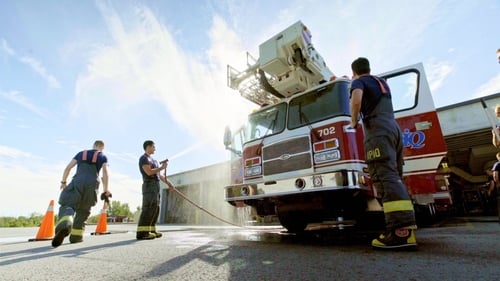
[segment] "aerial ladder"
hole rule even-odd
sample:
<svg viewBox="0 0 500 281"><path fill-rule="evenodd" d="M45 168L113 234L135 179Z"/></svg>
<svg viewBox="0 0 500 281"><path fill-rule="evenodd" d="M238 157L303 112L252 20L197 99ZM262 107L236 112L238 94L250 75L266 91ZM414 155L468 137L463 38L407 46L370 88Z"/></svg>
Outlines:
<svg viewBox="0 0 500 281"><path fill-rule="evenodd" d="M227 68L227 82L229 87L235 90L238 90L242 97L260 106L278 103L283 99L304 91L312 87L328 81L333 75L320 54L315 49L311 42L311 34L309 30L302 22L298 21L285 30L259 45L259 58L255 59L251 54L247 52L247 69L239 71L228 65Z"/></svg>

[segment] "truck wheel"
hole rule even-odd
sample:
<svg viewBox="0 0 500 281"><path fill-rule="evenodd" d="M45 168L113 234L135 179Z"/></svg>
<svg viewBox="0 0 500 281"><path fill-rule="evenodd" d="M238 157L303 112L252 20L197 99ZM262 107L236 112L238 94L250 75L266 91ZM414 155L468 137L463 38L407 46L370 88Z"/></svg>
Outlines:
<svg viewBox="0 0 500 281"><path fill-rule="evenodd" d="M283 227L287 229L288 232L293 233L299 233L304 231L308 224L306 219L303 216L303 215L297 212L290 212L282 213L278 212L278 216L280 223Z"/></svg>
<svg viewBox="0 0 500 281"><path fill-rule="evenodd" d="M357 220L357 227L364 230L384 230L385 228L385 217L383 211L369 211L371 212L366 212L361 215Z"/></svg>
<svg viewBox="0 0 500 281"><path fill-rule="evenodd" d="M436 223L437 219L436 212L434 204L430 203L431 204L423 204L425 205L415 204L414 206L416 221L417 221L417 225L422 227L429 226L430 226Z"/></svg>

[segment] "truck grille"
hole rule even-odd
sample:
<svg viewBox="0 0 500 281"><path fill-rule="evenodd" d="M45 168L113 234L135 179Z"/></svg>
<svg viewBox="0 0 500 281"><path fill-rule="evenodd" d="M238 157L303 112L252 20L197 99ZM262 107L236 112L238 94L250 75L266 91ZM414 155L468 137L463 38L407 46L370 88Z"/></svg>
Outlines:
<svg viewBox="0 0 500 281"><path fill-rule="evenodd" d="M310 153L310 144L309 137L306 136L272 144L263 148L263 169L264 175L269 175L310 168L312 165Z"/></svg>

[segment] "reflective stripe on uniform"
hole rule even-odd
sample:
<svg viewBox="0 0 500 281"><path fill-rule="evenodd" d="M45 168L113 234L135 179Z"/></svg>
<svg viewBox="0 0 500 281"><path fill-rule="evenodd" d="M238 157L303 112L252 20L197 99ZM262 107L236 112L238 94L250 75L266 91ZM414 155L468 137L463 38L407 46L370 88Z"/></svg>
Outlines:
<svg viewBox="0 0 500 281"><path fill-rule="evenodd" d="M69 215L67 215L62 217L58 220L57 225L65 221L70 221L68 222L73 223L73 217Z"/></svg>
<svg viewBox="0 0 500 281"><path fill-rule="evenodd" d="M97 162L97 158L100 152L99 151L95 151L92 159L92 163L95 164Z"/></svg>
<svg viewBox="0 0 500 281"><path fill-rule="evenodd" d="M384 213L388 213L402 211L413 211L413 205L411 201L412 200L395 200L397 201L392 201L384 202L383 205Z"/></svg>
<svg viewBox="0 0 500 281"><path fill-rule="evenodd" d="M84 232L84 230L82 229L78 229L72 228L72 229L70 234L74 236L83 236Z"/></svg>
<svg viewBox="0 0 500 281"><path fill-rule="evenodd" d="M93 164L97 163L97 157L99 156L100 152L101 151L95 151L93 155L91 163ZM82 154L82 161L86 161L87 159L87 152L85 149Z"/></svg>
<svg viewBox="0 0 500 281"><path fill-rule="evenodd" d="M151 226L138 226L137 228L137 232L147 232L151 231Z"/></svg>
<svg viewBox="0 0 500 281"><path fill-rule="evenodd" d="M381 90L382 95L383 94L387 94L388 92L384 85L383 84L379 79L378 77L374 76L372 76L378 83Z"/></svg>

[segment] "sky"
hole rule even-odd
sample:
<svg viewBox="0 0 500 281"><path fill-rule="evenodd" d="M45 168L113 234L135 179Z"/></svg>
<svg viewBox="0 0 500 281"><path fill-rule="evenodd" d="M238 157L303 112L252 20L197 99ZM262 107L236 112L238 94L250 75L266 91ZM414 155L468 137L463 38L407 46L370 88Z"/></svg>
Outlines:
<svg viewBox="0 0 500 281"><path fill-rule="evenodd" d="M466 0L376 1L348 0L248 1L240 0L128 1L90 1L20 0L0 2L0 216L26 216L45 213L51 200L58 200L60 182L64 168L77 152L91 148L95 140L104 139L110 170L110 190L115 200L128 204L133 212L141 203L141 178L137 162L143 151L142 144L147 138L155 141L157 150L153 157L158 160L169 158L168 174L173 174L227 161L231 155L224 149L223 138L225 125L235 128L244 122L246 116L255 106L241 98L238 92L227 87L226 76L227 64L241 70L245 68L247 51L258 59L258 45L299 20L310 29L314 47L323 57L331 71L338 76L351 75L350 63L359 56L370 58L372 73L381 73L417 63L423 63L431 88L436 108L500 92L500 65L495 55L500 43L500 2L496 0L470 1ZM102 205L99 201L92 214L98 214Z"/></svg>

